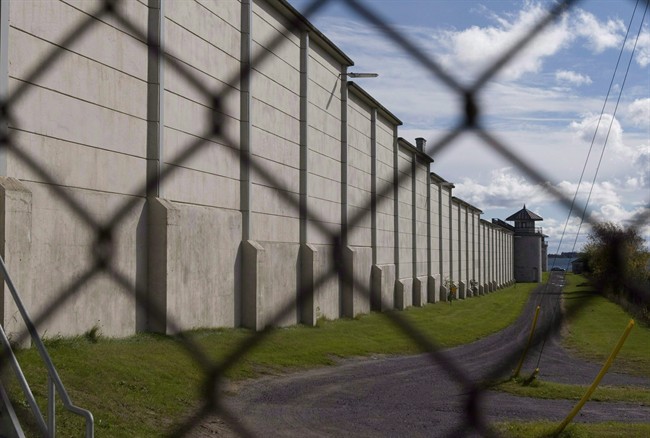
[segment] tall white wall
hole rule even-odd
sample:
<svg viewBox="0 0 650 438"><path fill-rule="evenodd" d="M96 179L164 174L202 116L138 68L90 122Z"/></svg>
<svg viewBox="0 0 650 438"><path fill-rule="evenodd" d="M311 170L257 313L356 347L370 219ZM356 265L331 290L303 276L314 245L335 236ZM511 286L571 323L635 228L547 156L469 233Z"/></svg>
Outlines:
<svg viewBox="0 0 650 438"><path fill-rule="evenodd" d="M467 287L468 283L468 225L467 227L468 217L467 206L461 203L458 206L459 219L458 217L459 229L459 274L458 279L463 282Z"/></svg>
<svg viewBox="0 0 650 438"><path fill-rule="evenodd" d="M239 144L240 122L240 89L230 83L241 67L241 5L237 2L221 6L191 2L164 2L161 32L165 47L174 60L185 64L201 87L224 95L218 108L209 95L181 75L171 64L161 61L161 137L149 142L149 160L158 158L150 149L157 147L162 169L171 173L162 183L156 195L160 198L149 211L150 242L164 243L150 258L149 275L158 287L150 287L150 298L164 308L169 321L174 321L176 326L152 323L157 330L166 332L197 327L234 326L239 324L238 310L239 302L235 292L239 286L239 262L237 256L241 237ZM179 163L177 159L192 143L201 142L204 146L188 160ZM213 122L220 119L225 139L212 136Z"/></svg>
<svg viewBox="0 0 650 438"><path fill-rule="evenodd" d="M413 286L413 280L415 273L414 257L415 253L414 241L413 236L415 232L414 225L414 193L413 189L414 173L414 159L412 151L408 150L404 146L400 145L398 157L398 208L399 250L398 281L396 295L396 305L399 309L412 306Z"/></svg>
<svg viewBox="0 0 650 438"><path fill-rule="evenodd" d="M441 205L439 201L441 190L440 186L435 183L430 183L431 194L431 198L429 201L431 217L432 219L430 225L431 240L432 254L430 262L431 270L432 275L440 275L441 271L441 249L442 245L440 224L441 222Z"/></svg>
<svg viewBox="0 0 650 438"><path fill-rule="evenodd" d="M395 164L397 151L396 122L389 120L389 117L378 113L375 125L375 201L376 243L372 276L373 309L378 310L394 309L395 303L395 287L396 289L398 239L397 232L398 222L395 175L397 174Z"/></svg>
<svg viewBox="0 0 650 438"><path fill-rule="evenodd" d="M415 170L413 187L415 196L414 221L415 249L414 254L415 258L414 273L413 304L419 306L425 305L428 301L430 296L429 289L430 253L431 255L430 240L430 215L428 207L430 194L429 189L430 182L429 173L429 161L424 161L415 153L414 158ZM436 285L431 284L432 288Z"/></svg>
<svg viewBox="0 0 650 438"><path fill-rule="evenodd" d="M348 120L348 209L351 218L361 217L355 227L350 229L349 236L349 244L353 246L372 247L372 213L371 209L372 187L372 159L371 155L372 139L372 121L371 108L354 93L350 93L349 99Z"/></svg>
<svg viewBox="0 0 650 438"><path fill-rule="evenodd" d="M483 276L482 283L485 287L487 292L491 291L490 288L490 284L492 280L492 265L493 261L492 252L492 227L490 222L483 220L481 221L484 235L483 244Z"/></svg>
<svg viewBox="0 0 650 438"><path fill-rule="evenodd" d="M307 190L312 201L309 205L310 217L308 234L310 242L321 245L331 245L331 239L316 229L316 224L324 227L331 233L338 235L341 231L341 92L340 66L318 46L312 43L310 48L309 71L309 99L308 118L309 130L308 139L310 158L308 165L310 176Z"/></svg>
<svg viewBox="0 0 650 438"><path fill-rule="evenodd" d="M497 256L495 246L495 229L491 224L488 229L488 239L489 257L490 263L489 261L488 280L491 284L496 281L495 269L496 261Z"/></svg>
<svg viewBox="0 0 650 438"><path fill-rule="evenodd" d="M355 275L353 285L347 285L344 289L344 301L343 312L345 316L352 316L370 311L372 282L371 280L373 259L377 258L373 243L376 239L376 215L371 202L374 196L374 174L373 163L376 147L376 109L366 102L366 95L354 87L348 85L347 140L347 191L348 253L347 266ZM378 293L374 300L378 299Z"/></svg>
<svg viewBox="0 0 650 438"><path fill-rule="evenodd" d="M452 280L452 269L453 263L452 258L454 255L452 252L452 241L453 237L452 224L453 219L452 216L451 191L451 187L442 187L441 208L442 229L441 250L443 261L442 277L441 282L444 283Z"/></svg>
<svg viewBox="0 0 650 438"><path fill-rule="evenodd" d="M393 151L396 140L393 133L393 129L389 121L380 116L377 123L377 159L376 163L377 173L377 261L378 265L395 265L395 219L394 192L393 188L394 174Z"/></svg>
<svg viewBox="0 0 650 438"><path fill-rule="evenodd" d="M460 205L453 197L451 200L450 242L451 246L450 260L451 268L450 279L454 281L458 286L458 282L462 280L460 270L462 254L461 255L460 234Z"/></svg>
<svg viewBox="0 0 650 438"><path fill-rule="evenodd" d="M480 264L481 266L480 239L480 211L475 209L471 210L471 236L472 242L471 249L472 253L471 258L471 263L472 267L471 272L470 279L473 280L475 289L472 293L477 293L478 291Z"/></svg>
<svg viewBox="0 0 650 438"><path fill-rule="evenodd" d="M265 170L278 180L277 184L268 181L253 169L252 175L252 193L251 238L260 242L297 244L299 240L298 232L299 213L296 207L299 193L300 125L300 36L286 29L283 17L263 1L254 3L252 26L253 59L264 53L265 59L253 66L251 81L252 108L251 115L251 143L252 159L255 165ZM271 49L266 47L277 38L281 38L281 42ZM285 198L293 199L293 204Z"/></svg>
<svg viewBox="0 0 650 438"><path fill-rule="evenodd" d="M487 226L484 220L479 220L479 238L480 242L479 249L480 266L478 278L477 280L479 284L480 292L486 293L488 291L485 290L487 282L487 267L488 261L486 256L487 252Z"/></svg>
<svg viewBox="0 0 650 438"><path fill-rule="evenodd" d="M226 96L220 107L216 108L211 98L180 74L168 63L163 64L163 111L162 158L165 166L175 170L163 181L162 196L172 201L195 205L218 207L235 211L239 211L239 168L238 159L240 99L239 89L228 84L241 67L240 58L240 5L236 2L221 7L189 1L184 3L176 2L165 2L163 27L165 47L174 58L187 66L203 87ZM187 145L197 141L203 141L207 144L187 162L176 163L176 158L186 149ZM224 131L230 142L212 136L212 122L218 116L223 122ZM259 118L260 124L269 123L263 118ZM262 75L255 75L255 79L261 81Z"/></svg>
<svg viewBox="0 0 650 438"><path fill-rule="evenodd" d="M142 259L137 256L138 243L144 238L144 198L140 190L146 166L147 98L147 45L118 23L99 20L83 41L61 51L60 56L42 75L34 78L29 76L45 56L58 48L57 43L95 8L95 4L84 3L74 6L60 2L12 2L9 8L8 63L8 90L10 94L25 86L28 90L12 105L9 132L17 148L28 155L56 181L57 188L98 221L107 221L118 206L136 199L137 205L114 230L113 241L115 264L132 288L147 275ZM58 197L50 184L12 153L8 153L3 175L17 178L31 194L31 266L37 268L30 280L18 285L32 315L40 315L56 302L58 296L92 267L92 253L96 237L91 227ZM39 328L52 334L73 335L99 325L107 335L122 336L135 332L136 314L132 295L105 275L90 277L67 301L62 311L53 313ZM122 11L139 25L147 25L147 7L140 2L122 4Z"/></svg>
<svg viewBox="0 0 650 438"><path fill-rule="evenodd" d="M262 61L253 64L251 78L251 158L255 165L272 175L278 182L269 182L253 168L251 174L251 223L250 238L263 246L265 256L271 268L263 271L260 282L267 284L282 282L281 286L266 289L267 297L261 310L266 318L289 306L294 307L279 320L278 325L290 325L299 322L296 300L299 248L299 211L297 207L300 190L300 37L297 31L291 30L284 16L264 1L255 1L252 10L252 60L265 55Z"/></svg>
<svg viewBox="0 0 650 438"><path fill-rule="evenodd" d="M427 240L429 235L428 212L428 205L429 203L427 187L430 183L429 176L428 164L416 157L415 166L415 197L416 201L415 208L416 212L415 217L416 255L415 277L425 277L428 273L428 244Z"/></svg>
<svg viewBox="0 0 650 438"><path fill-rule="evenodd" d="M97 229L128 201L135 205L112 229L113 267L125 278L122 286L107 275L93 275L39 328L51 334L79 335L97 324L107 336L125 336L140 330L174 331L202 327L313 324L318 317L337 318L370 311L425 304L440 299L439 289L445 280L507 283L512 277L512 235L480 219L480 212L465 202L451 198L453 185L428 173L432 158L396 134L400 121L359 86L348 83L346 73L352 61L306 21L276 1L164 1L161 12L135 0L122 3L121 11L147 34L161 37L170 58L163 58L113 18L98 19L84 37L70 47L59 48L60 39L93 12L94 2L11 2L9 21L9 94L25 86L27 91L12 105L11 141L44 168L57 185L52 185L11 152L7 154L6 169L0 169L5 243L1 248L17 278L31 314L45 313L63 291L92 267ZM27 77L40 60L56 49L62 53L42 76ZM59 198L56 186L95 221L91 225ZM334 268L340 261L355 278L354 286L344 282ZM204 147L182 163L178 157L195 143ZM162 182L145 190L144 182L162 172L168 173ZM2 319L6 324L16 313L3 298ZM332 236L347 236L337 255ZM179 63L193 78L188 80L172 63ZM270 319L283 309L287 311L275 322ZM294 29L291 18L300 20L300 29Z"/></svg>
<svg viewBox="0 0 650 438"><path fill-rule="evenodd" d="M343 104L341 100L341 65L310 39L308 66L308 98L307 119L308 131L307 136L308 154L307 167L308 175L307 192L308 202L307 225L307 241L321 253L316 268L322 275L334 269L334 256L331 235L340 235L342 218L341 205L341 180L342 176L341 155L341 109ZM315 291L317 314L332 319L340 316L339 282L336 275L332 275Z"/></svg>

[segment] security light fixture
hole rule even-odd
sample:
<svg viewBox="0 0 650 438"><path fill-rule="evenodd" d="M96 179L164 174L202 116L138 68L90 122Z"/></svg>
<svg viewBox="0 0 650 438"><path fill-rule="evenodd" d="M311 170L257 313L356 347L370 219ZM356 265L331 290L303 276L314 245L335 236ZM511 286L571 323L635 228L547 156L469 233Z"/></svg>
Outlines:
<svg viewBox="0 0 650 438"><path fill-rule="evenodd" d="M378 77L378 73L359 73L349 72L345 74L345 75L351 78L374 78Z"/></svg>

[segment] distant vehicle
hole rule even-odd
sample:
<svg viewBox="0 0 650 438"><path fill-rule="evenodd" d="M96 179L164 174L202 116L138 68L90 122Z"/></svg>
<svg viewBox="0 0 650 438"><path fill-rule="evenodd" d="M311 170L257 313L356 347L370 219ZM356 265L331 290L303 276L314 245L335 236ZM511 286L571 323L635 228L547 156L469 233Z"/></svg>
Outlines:
<svg viewBox="0 0 650 438"><path fill-rule="evenodd" d="M564 272L565 270L564 268L558 267L554 267L550 270L553 271L559 271Z"/></svg>

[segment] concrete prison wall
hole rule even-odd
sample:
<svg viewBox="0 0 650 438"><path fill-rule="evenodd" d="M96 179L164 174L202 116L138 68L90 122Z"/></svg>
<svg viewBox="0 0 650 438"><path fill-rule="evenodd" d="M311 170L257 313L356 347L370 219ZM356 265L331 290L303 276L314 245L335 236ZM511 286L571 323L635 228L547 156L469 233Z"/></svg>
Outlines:
<svg viewBox="0 0 650 438"><path fill-rule="evenodd" d="M31 314L38 315L47 312L49 316L38 328L49 335L74 335L99 323L108 335L125 336L136 331L136 309L133 291L137 284L146 284L146 203L146 196L138 190L147 174L148 76L146 43L118 23L98 20L79 42L63 49L56 45L95 9L95 5L83 2L74 7L62 2L11 2L3 9L1 18L9 32L1 37L2 64L8 66L0 80L7 95L22 94L11 104L8 132L15 151L2 150L5 196L13 198L16 192L29 193L27 207L32 220L25 233L16 233L13 216L18 212L5 203L1 213L5 224L5 253L10 272L18 272L17 285ZM111 239L114 265L123 275L123 286L105 274L87 275L94 262L92 255L97 238L93 224L109 220L118 208L128 201L134 205L115 228ZM143 3L125 2L120 11L146 29L149 10ZM34 75L39 62L53 51L61 51L55 63L42 74ZM24 154L52 178L47 178L19 157ZM57 192L70 198L83 212L63 202ZM5 325L17 317L6 309L2 317ZM60 298L60 292L69 289L74 292L64 302ZM22 248L24 257L17 258L11 247ZM131 293L124 293L124 285Z"/></svg>
<svg viewBox="0 0 650 438"><path fill-rule="evenodd" d="M0 37L0 91L14 97L7 125L11 145L0 158L1 252L32 315L46 315L38 330L49 335L76 335L98 325L107 336L126 336L145 329L167 333L190 328L314 324L319 317L336 318L445 300L451 281L459 285L462 297L489 292L513 281L512 232L480 219L480 209L452 196L453 185L429 170L434 160L425 153L423 138L414 145L398 136L399 119L346 76L353 62L285 1L122 1L118 11L137 31L97 9L100 2L9 2L1 9L0 20L7 32ZM10 333L20 330L7 291L3 289L2 323ZM111 251L109 272L95 268L98 242ZM63 48L60 43L86 20L91 25L77 40ZM39 62L55 51L58 56L38 75ZM337 266L354 277L355 283L343 282ZM96 233L108 224L111 233ZM162 44L166 56L154 50ZM183 157L193 147L198 152Z"/></svg>

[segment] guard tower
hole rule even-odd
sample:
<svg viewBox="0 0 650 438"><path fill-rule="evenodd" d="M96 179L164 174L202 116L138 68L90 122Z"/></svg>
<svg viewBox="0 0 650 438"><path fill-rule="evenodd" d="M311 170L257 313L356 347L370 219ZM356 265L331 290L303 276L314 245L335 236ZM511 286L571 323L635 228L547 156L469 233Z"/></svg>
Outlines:
<svg viewBox="0 0 650 438"><path fill-rule="evenodd" d="M523 209L515 213L505 220L514 222L514 276L516 281L521 282L541 282L541 273L545 270L546 266L547 244L541 227L536 227L536 221L543 221L543 218L529 210L524 205Z"/></svg>

